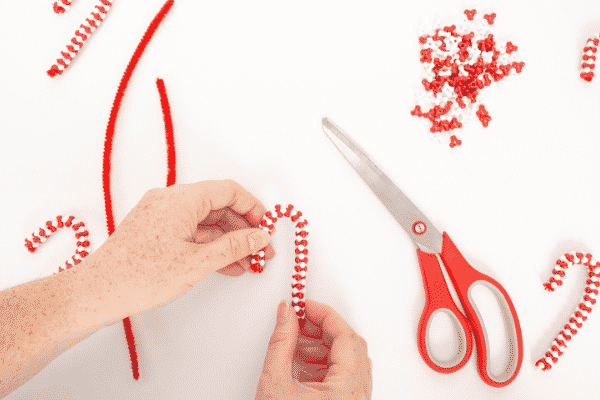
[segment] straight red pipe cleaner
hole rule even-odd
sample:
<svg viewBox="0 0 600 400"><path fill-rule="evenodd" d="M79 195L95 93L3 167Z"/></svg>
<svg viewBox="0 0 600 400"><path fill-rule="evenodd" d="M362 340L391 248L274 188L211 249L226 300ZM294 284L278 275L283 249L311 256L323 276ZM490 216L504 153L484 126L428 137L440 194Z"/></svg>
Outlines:
<svg viewBox="0 0 600 400"><path fill-rule="evenodd" d="M108 235L111 236L115 229L110 186L111 157L116 121L122 100L126 89L133 72L142 54L162 21L174 3L174 0L168 0L162 7L150 24L141 40L128 64L124 74L120 82L111 111L107 127L104 152L103 157L103 186ZM134 338L129 317L123 319L123 324L128 344L134 380L138 380L139 376L139 370Z"/></svg>
<svg viewBox="0 0 600 400"><path fill-rule="evenodd" d="M167 181L166 187L173 185L175 183L176 175L176 161L174 137L173 125L171 115L170 107L163 79L158 78L156 82L159 94L165 127L167 150L167 164L168 168Z"/></svg>

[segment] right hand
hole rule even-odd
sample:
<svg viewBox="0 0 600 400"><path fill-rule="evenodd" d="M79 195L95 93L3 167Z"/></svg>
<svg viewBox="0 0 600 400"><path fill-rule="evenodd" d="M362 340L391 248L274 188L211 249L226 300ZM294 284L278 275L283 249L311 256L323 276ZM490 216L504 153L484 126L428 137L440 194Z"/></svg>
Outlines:
<svg viewBox="0 0 600 400"><path fill-rule="evenodd" d="M284 302L279 305L275 330L270 340L255 399L260 400L272 399L277 400L317 400L321 399L342 400L370 400L372 393L372 363L367 353L367 344L332 307L309 299L306 302L305 326L300 330L297 317L292 307Z"/></svg>

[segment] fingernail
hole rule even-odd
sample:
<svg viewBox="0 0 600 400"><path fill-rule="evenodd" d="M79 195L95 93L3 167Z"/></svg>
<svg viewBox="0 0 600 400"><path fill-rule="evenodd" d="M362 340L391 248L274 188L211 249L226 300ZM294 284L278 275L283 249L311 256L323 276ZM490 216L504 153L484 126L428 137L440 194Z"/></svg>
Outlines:
<svg viewBox="0 0 600 400"><path fill-rule="evenodd" d="M262 230L257 230L248 236L251 249L252 253L257 252L263 248L267 245L270 239L270 234Z"/></svg>
<svg viewBox="0 0 600 400"><path fill-rule="evenodd" d="M290 308L285 300L282 300L278 307L277 316L277 322L278 324L282 324L286 322L289 314L289 310Z"/></svg>

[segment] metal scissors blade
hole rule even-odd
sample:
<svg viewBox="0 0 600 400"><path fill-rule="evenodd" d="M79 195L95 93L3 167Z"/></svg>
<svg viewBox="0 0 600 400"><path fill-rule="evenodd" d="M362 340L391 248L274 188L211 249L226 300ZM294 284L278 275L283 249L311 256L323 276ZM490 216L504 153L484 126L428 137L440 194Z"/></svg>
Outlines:
<svg viewBox="0 0 600 400"><path fill-rule="evenodd" d="M339 128L326 118L322 119L322 124L324 132L376 195L421 250L430 253L441 253L442 249L443 236L431 223L418 208L371 160L360 146L344 133Z"/></svg>

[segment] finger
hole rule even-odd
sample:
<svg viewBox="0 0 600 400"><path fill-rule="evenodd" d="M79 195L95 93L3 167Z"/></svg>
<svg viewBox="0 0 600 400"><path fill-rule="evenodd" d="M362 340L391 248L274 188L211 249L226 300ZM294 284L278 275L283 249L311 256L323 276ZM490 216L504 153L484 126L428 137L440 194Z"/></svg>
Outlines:
<svg viewBox="0 0 600 400"><path fill-rule="evenodd" d="M245 217L248 222L253 226L258 226L259 223L266 210L263 204L253 195L244 188L238 183L232 180L226 180L222 181L207 181L186 185L181 185L185 196L190 196L195 206L195 211L199 222L205 219L212 210L218 210L229 206L233 211Z"/></svg>
<svg viewBox="0 0 600 400"><path fill-rule="evenodd" d="M306 318L312 322L316 326L320 327L323 331L323 339L326 340L325 336L328 335L333 341L337 337L343 334L349 334L354 332L340 314L336 312L333 308L327 305L308 298L306 301Z"/></svg>
<svg viewBox="0 0 600 400"><path fill-rule="evenodd" d="M239 261L218 270L216 272L223 275L235 277L242 275L245 271L239 264Z"/></svg>
<svg viewBox="0 0 600 400"><path fill-rule="evenodd" d="M328 368L326 364L319 364L299 362L294 365L295 372L293 375L294 379L302 383L311 382L322 382L326 376L328 371Z"/></svg>
<svg viewBox="0 0 600 400"><path fill-rule="evenodd" d="M295 355L297 359L307 363L317 363L327 365L330 352L328 348L321 343L316 343L314 344L298 345Z"/></svg>
<svg viewBox="0 0 600 400"><path fill-rule="evenodd" d="M187 250L194 255L192 256L201 267L202 274L209 274L227 266L265 247L270 239L270 235L262 230L252 228L239 230L227 233L218 239L206 244L185 243Z"/></svg>
<svg viewBox="0 0 600 400"><path fill-rule="evenodd" d="M277 322L274 331L269 342L263 368L263 375L269 376L272 381L283 381L281 382L291 381L292 377L292 371L293 357L296 347L299 328L297 318L293 309L289 303L283 301L278 305Z"/></svg>
<svg viewBox="0 0 600 400"><path fill-rule="evenodd" d="M351 334L343 333L335 338L331 348L330 359L331 364L327 375L324 382L334 382L342 380L355 380L360 379L360 360L359 351L357 348L356 334Z"/></svg>

